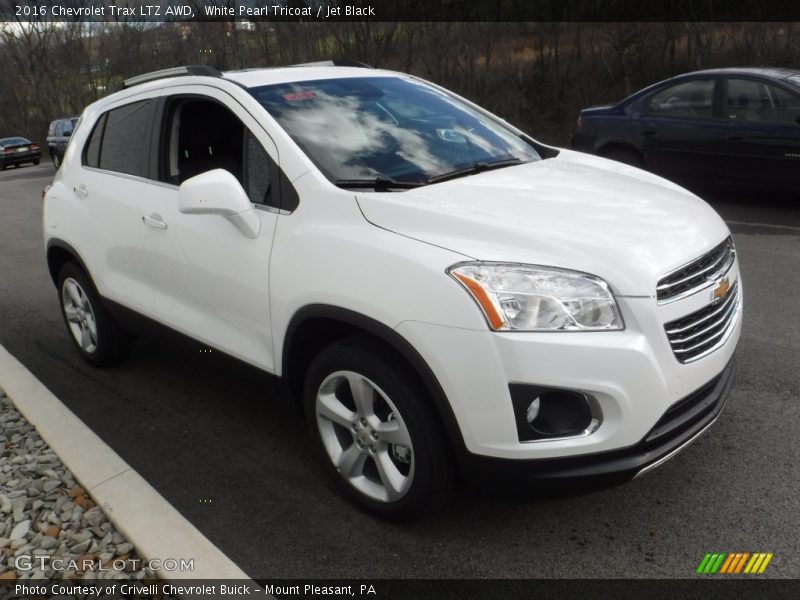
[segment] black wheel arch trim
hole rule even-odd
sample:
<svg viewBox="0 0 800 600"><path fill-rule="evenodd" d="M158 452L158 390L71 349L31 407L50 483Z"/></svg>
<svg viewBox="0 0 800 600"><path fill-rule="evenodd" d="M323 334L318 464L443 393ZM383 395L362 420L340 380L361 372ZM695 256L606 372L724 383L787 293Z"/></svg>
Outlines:
<svg viewBox="0 0 800 600"><path fill-rule="evenodd" d="M50 273L54 284L57 285L58 272L52 267L50 259L50 251L54 248L58 248L65 251L71 255L81 268L87 275L92 283L94 282L90 272L80 254L75 248L68 243L58 238L52 238L47 241L46 247L46 251L48 270Z"/></svg>
<svg viewBox="0 0 800 600"><path fill-rule="evenodd" d="M283 342L281 379L288 391L293 374L291 370L290 357L294 335L302 324L311 319L324 319L334 321L360 329L376 337L401 354L416 371L430 396L455 456L460 464L465 456L469 454L452 408L442 387L429 365L409 341L390 327L372 318L351 310L324 304L312 304L303 307L296 311L289 323Z"/></svg>

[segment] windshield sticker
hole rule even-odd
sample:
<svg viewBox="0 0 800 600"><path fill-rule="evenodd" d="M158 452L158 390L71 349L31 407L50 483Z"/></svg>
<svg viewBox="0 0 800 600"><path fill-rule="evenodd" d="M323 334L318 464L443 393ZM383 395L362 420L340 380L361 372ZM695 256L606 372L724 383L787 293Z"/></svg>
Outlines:
<svg viewBox="0 0 800 600"><path fill-rule="evenodd" d="M283 99L289 102L303 100L313 99L316 95L313 91L304 91L302 92L288 93L283 95Z"/></svg>

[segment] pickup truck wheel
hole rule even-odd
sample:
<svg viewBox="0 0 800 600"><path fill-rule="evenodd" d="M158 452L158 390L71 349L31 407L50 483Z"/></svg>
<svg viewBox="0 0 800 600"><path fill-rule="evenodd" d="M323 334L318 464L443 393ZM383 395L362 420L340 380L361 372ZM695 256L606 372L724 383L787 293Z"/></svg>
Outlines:
<svg viewBox="0 0 800 600"><path fill-rule="evenodd" d="M449 450L439 429L436 417L427 398L410 373L399 365L398 356L366 337L357 336L333 344L322 351L312 362L307 373L304 400L310 431L327 470L341 490L364 509L378 516L391 519L408 519L439 508L445 501L452 485L453 471Z"/></svg>
<svg viewBox="0 0 800 600"><path fill-rule="evenodd" d="M130 339L113 320L103 305L90 280L81 268L69 261L61 269L58 279L58 292L64 320L71 338L85 360L95 366L105 366L119 362L127 356L131 343Z"/></svg>

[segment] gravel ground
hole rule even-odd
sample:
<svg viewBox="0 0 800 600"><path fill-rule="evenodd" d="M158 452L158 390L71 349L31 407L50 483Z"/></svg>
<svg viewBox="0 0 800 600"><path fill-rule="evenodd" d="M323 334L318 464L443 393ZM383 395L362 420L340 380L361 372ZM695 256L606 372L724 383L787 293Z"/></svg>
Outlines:
<svg viewBox="0 0 800 600"><path fill-rule="evenodd" d="M144 567L131 545L123 537L40 437L33 426L24 419L0 388L0 580L33 579L67 580L94 579L132 579L155 578L154 572Z"/></svg>

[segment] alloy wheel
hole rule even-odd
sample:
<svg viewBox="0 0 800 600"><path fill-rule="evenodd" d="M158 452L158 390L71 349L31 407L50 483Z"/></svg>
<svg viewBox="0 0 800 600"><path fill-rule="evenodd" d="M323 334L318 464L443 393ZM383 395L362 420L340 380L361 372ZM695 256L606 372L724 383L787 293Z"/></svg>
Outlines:
<svg viewBox="0 0 800 600"><path fill-rule="evenodd" d="M68 278L63 281L62 292L62 305L69 329L83 351L88 354L94 353L97 348L97 325L94 312L88 297L78 282L72 278Z"/></svg>
<svg viewBox="0 0 800 600"><path fill-rule="evenodd" d="M413 481L415 466L415 459L410 434L394 403L375 383L363 375L350 371L337 371L324 379L318 390L315 403L317 425L323 445L332 463L344 479L357 490L372 499L383 502L395 502L407 493Z"/></svg>

